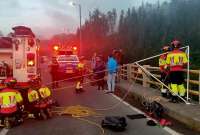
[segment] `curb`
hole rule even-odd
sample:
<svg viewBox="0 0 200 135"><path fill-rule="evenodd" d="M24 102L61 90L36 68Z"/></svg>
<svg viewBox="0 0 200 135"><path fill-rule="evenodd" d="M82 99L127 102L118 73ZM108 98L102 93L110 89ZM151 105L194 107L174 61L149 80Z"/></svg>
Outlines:
<svg viewBox="0 0 200 135"><path fill-rule="evenodd" d="M192 130L194 130L198 132L200 132L200 119L193 117L191 117L184 115L184 112L180 112L175 110L172 105L169 105L174 103L168 103L162 101L162 99L159 103L163 105L166 109L167 111L166 110L166 115L183 124L187 127ZM134 91L130 91L129 95L134 96L133 101L137 100L138 101L142 101L144 99L148 99L146 98L139 93L138 93ZM126 91L127 91L127 88L123 88L125 87L119 85L118 83L117 85L115 86L121 90Z"/></svg>

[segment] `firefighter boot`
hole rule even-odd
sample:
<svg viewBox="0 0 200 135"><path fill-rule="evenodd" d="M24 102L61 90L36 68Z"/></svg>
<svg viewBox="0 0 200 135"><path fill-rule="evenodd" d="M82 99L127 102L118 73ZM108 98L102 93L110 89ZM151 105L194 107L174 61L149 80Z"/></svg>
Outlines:
<svg viewBox="0 0 200 135"><path fill-rule="evenodd" d="M81 82L79 80L76 85L76 90L75 88L76 93L80 93L81 91Z"/></svg>
<svg viewBox="0 0 200 135"><path fill-rule="evenodd" d="M174 103L178 103L178 99L177 96L172 96L170 102Z"/></svg>
<svg viewBox="0 0 200 135"><path fill-rule="evenodd" d="M162 97L165 97L166 99L167 95L167 89L161 89L161 93Z"/></svg>

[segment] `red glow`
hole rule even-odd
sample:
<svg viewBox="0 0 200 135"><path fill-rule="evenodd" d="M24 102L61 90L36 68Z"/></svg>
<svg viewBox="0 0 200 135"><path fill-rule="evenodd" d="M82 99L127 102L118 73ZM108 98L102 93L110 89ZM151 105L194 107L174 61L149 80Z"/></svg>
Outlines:
<svg viewBox="0 0 200 135"><path fill-rule="evenodd" d="M57 45L52 48L56 51L58 51L59 47Z"/></svg>
<svg viewBox="0 0 200 135"><path fill-rule="evenodd" d="M72 49L76 51L77 49L77 47L72 47L74 48Z"/></svg>
<svg viewBox="0 0 200 135"><path fill-rule="evenodd" d="M28 64L27 62L28 66L34 66L34 61L30 60L29 62L28 60Z"/></svg>

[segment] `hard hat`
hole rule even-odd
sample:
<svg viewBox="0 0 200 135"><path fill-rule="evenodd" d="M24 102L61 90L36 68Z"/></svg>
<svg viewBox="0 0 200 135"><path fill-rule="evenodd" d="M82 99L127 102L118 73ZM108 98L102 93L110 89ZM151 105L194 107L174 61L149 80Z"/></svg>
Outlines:
<svg viewBox="0 0 200 135"><path fill-rule="evenodd" d="M15 78L11 77L9 78L7 78L4 82L5 85L9 87L12 86L14 86L17 82L17 80Z"/></svg>
<svg viewBox="0 0 200 135"><path fill-rule="evenodd" d="M164 46L163 46L162 50L163 52L167 52L171 50L170 46L166 45Z"/></svg>
<svg viewBox="0 0 200 135"><path fill-rule="evenodd" d="M172 49L173 48L179 48L181 46L181 42L177 40L175 40L171 42Z"/></svg>

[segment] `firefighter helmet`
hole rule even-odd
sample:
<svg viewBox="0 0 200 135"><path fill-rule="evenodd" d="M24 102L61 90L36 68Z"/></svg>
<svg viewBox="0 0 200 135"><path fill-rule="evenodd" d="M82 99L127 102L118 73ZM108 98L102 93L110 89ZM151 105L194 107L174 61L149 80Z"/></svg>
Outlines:
<svg viewBox="0 0 200 135"><path fill-rule="evenodd" d="M10 77L11 78L7 78L4 82L4 84L8 87L14 87L17 82L18 81L14 78Z"/></svg>
<svg viewBox="0 0 200 135"><path fill-rule="evenodd" d="M175 40L171 42L172 49L173 48L180 48L181 44L181 42L177 40Z"/></svg>

